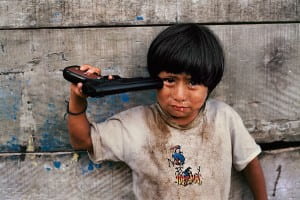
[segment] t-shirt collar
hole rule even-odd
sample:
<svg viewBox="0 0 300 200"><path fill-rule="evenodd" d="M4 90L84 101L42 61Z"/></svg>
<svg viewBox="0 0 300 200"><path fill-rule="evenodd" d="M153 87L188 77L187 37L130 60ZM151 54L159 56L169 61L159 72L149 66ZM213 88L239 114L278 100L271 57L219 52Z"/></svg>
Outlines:
<svg viewBox="0 0 300 200"><path fill-rule="evenodd" d="M205 108L205 103L204 105L200 110L198 114L194 120L188 124L183 126L177 124L171 120L171 116L163 110L159 104L160 103L156 103L155 106L155 107L163 120L170 126L177 129L184 130L190 129L200 125L202 123L204 114L206 109Z"/></svg>

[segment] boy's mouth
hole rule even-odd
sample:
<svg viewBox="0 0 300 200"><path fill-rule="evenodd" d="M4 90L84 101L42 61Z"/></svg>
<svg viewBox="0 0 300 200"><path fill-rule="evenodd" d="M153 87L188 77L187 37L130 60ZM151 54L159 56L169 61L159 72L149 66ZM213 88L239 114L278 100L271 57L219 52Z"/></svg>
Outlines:
<svg viewBox="0 0 300 200"><path fill-rule="evenodd" d="M184 106L182 106L172 105L172 106L174 110L182 112L188 108Z"/></svg>

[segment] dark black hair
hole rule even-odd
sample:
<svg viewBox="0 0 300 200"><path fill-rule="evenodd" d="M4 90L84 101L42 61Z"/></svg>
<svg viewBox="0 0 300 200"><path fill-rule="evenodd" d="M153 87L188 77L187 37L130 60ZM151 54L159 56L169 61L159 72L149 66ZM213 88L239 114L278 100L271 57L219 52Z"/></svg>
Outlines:
<svg viewBox="0 0 300 200"><path fill-rule="evenodd" d="M221 44L218 39L213 33L213 32L206 27L195 24L177 24L169 27L160 33L152 42L148 51L147 60L148 71L149 71L151 77L157 77L160 72L164 71L177 74L184 73L191 75L192 81L198 84L202 84L208 87L208 91L211 92L221 80L224 72L224 53Z"/></svg>

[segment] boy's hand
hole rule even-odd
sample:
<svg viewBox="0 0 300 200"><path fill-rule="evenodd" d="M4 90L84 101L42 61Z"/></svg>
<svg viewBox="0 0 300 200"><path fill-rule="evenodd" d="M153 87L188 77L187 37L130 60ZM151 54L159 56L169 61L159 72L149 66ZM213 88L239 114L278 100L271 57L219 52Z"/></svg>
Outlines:
<svg viewBox="0 0 300 200"><path fill-rule="evenodd" d="M71 96L79 97L80 98L84 99L89 97L82 92L82 88L83 84L82 83L78 83L76 84L71 84ZM98 68L90 65L85 64L81 66L80 65L80 70L85 72L85 74L90 75L90 74L94 74L101 75L101 69Z"/></svg>
<svg viewBox="0 0 300 200"><path fill-rule="evenodd" d="M72 83L70 87L71 93L71 98L72 96L77 98L79 98L77 97L84 99L88 97L89 96L85 95L82 91L82 88L83 84L81 83L74 84Z"/></svg>
<svg viewBox="0 0 300 200"><path fill-rule="evenodd" d="M83 71L85 71L85 74L89 75L90 74L94 74L101 75L101 69L90 65L85 64L81 66L80 65L80 70Z"/></svg>

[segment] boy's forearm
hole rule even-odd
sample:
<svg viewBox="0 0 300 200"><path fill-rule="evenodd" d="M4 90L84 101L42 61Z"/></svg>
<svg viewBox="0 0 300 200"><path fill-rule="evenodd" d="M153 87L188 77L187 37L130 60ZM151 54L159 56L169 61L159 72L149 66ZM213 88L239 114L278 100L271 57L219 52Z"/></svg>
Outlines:
<svg viewBox="0 0 300 200"><path fill-rule="evenodd" d="M252 160L243 171L244 174L250 187L253 194L255 200L267 200L267 196L265 180L262 168L258 159L259 158L256 158Z"/></svg>
<svg viewBox="0 0 300 200"><path fill-rule="evenodd" d="M90 124L85 113L84 111L84 113L77 115L73 115L69 114L68 117L68 127L70 138L71 145L76 149L89 150L91 147L90 128ZM71 93L69 104L69 111L73 113L78 113L82 112L85 108L87 104L86 99L79 98L75 96L75 98Z"/></svg>

